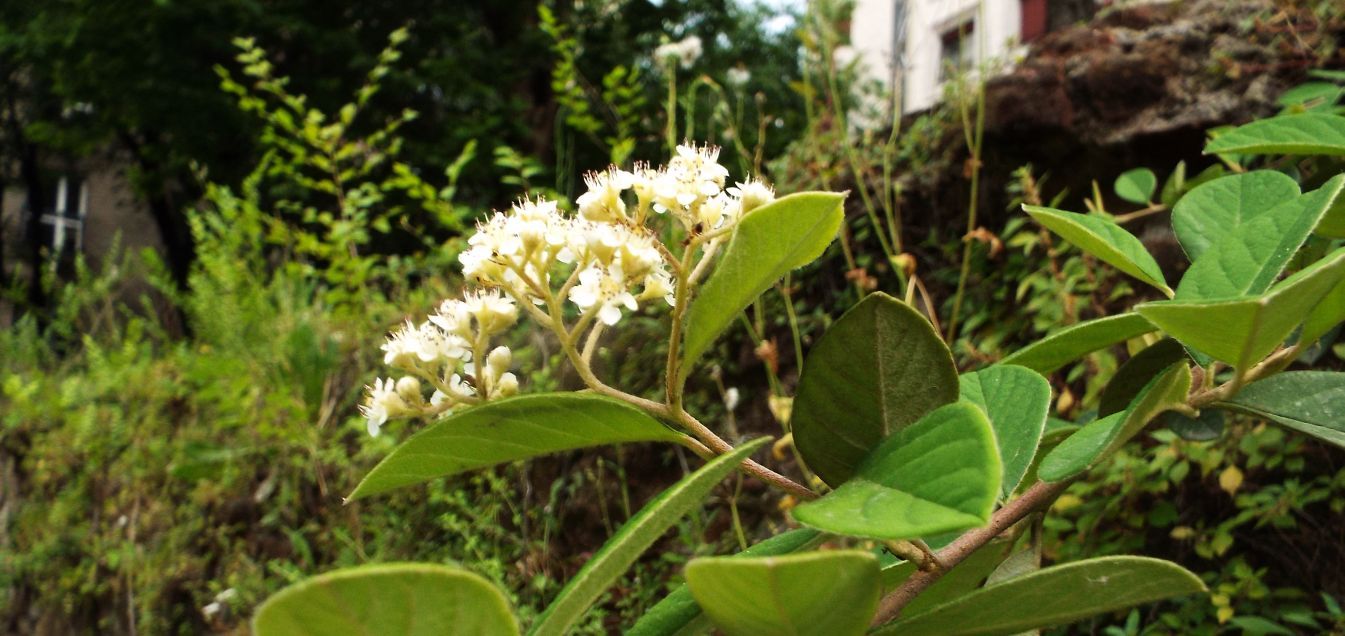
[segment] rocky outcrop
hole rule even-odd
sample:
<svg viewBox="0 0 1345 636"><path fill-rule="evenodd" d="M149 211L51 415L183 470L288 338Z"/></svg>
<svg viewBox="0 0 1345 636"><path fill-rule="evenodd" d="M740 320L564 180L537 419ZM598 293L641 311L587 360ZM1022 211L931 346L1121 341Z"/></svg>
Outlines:
<svg viewBox="0 0 1345 636"><path fill-rule="evenodd" d="M987 88L988 130L995 134L1066 131L1084 143L1108 146L1143 136L1204 128L1273 112L1275 97L1309 68L1339 62L1338 42L1345 25L1324 23L1306 9L1283 8L1273 0L1192 0L1114 9L1100 13L1093 21L1051 33L1032 45L1028 56L1011 72L992 81Z"/></svg>

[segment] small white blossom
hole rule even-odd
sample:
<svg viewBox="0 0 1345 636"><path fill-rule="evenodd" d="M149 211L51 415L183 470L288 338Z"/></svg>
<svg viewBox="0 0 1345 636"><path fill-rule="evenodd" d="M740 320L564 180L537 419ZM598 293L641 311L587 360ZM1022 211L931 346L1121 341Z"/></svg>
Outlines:
<svg viewBox="0 0 1345 636"><path fill-rule="evenodd" d="M703 52L702 40L698 36L692 35L677 42L666 43L656 48L653 56L660 61L679 63L684 70L690 68L701 56Z"/></svg>
<svg viewBox="0 0 1345 636"><path fill-rule="evenodd" d="M740 182L727 190L730 196L735 197L740 203L741 214L745 214L762 205L774 201L775 197L774 189L760 180L750 179L745 182Z"/></svg>
<svg viewBox="0 0 1345 636"><path fill-rule="evenodd" d="M735 67L729 69L726 73L726 80L729 85L739 88L743 86L751 79L751 72L745 68L739 67Z"/></svg>
<svg viewBox="0 0 1345 636"><path fill-rule="evenodd" d="M622 192L633 185L635 178L633 174L613 167L604 172L586 174L585 181L588 190L575 200L581 217L590 221L611 222L624 221L627 217L625 203L622 198Z"/></svg>
<svg viewBox="0 0 1345 636"><path fill-rule="evenodd" d="M380 428L388 419L404 415L412 411L395 389L395 383L391 378L385 379L376 378L374 385L367 387L368 393L365 404L361 405L360 410L366 418L368 431L371 436L378 436Z"/></svg>
<svg viewBox="0 0 1345 636"><path fill-rule="evenodd" d="M579 273L579 284L570 290L570 300L585 311L598 306L598 319L608 326L616 324L622 316L620 307L624 306L631 311L638 310L638 305L634 295L629 292L624 274L618 264L607 267L592 266Z"/></svg>
<svg viewBox="0 0 1345 636"><path fill-rule="evenodd" d="M738 387L729 387L725 392L723 398L725 406L728 411L734 411L740 402L740 393Z"/></svg>

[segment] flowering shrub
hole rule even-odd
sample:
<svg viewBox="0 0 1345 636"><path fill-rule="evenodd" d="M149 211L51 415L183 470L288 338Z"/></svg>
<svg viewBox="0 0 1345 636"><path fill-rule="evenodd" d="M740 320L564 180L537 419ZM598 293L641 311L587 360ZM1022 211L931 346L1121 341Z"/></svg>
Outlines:
<svg viewBox="0 0 1345 636"><path fill-rule="evenodd" d="M1141 556L1101 557L1044 567L1034 520L1072 484L1154 423L1189 431L1223 410L1247 413L1337 445L1344 445L1345 373L1283 370L1345 318L1345 249L1321 249L1322 241L1345 237L1344 177L1331 162L1301 165L1317 188L1306 192L1280 171L1246 169L1245 156L1345 154L1345 116L1310 113L1286 115L1220 134L1207 148L1236 167L1235 173L1191 188L1172 207L1172 227L1193 264L1174 288L1138 239L1104 213L1082 214L1026 204L1027 214L1057 235L1166 297L1129 312L1073 325L984 368L959 374L945 341L910 303L873 292L835 322L808 354L789 419L789 440L816 478L802 484L748 458L767 440L731 445L683 408L682 387L700 357L740 312L779 278L823 253L841 224L843 195L817 192L775 197L768 187L752 180L731 188L713 149L682 146L666 167L594 173L572 216L550 201L526 200L482 223L460 262L477 289L446 303L422 325L407 324L385 344L386 362L409 375L375 382L364 408L373 433L390 418L419 417L436 420L401 444L353 490L351 500L465 471L560 450L634 441L678 443L706 459L706 464L646 504L586 564L529 629L534 634L565 634L641 553L735 468L762 479L800 500L790 513L803 528L782 533L734 556L694 558L685 569L686 582L630 628L636 634L700 633L713 627L732 634L935 634L1018 633L1206 589L1199 578L1174 563ZM460 567L394 563L337 571L285 589L260 608L253 623L258 634L337 633L358 630L403 633L516 633L519 626L498 590ZM588 362L602 333L642 303L662 300L671 306L663 401L631 395L597 377ZM509 350L490 344L522 315L553 333L589 391L518 396ZM1052 394L1045 375L1102 347L1129 341L1144 346L1107 382L1096 419L1078 422L1048 421Z"/></svg>

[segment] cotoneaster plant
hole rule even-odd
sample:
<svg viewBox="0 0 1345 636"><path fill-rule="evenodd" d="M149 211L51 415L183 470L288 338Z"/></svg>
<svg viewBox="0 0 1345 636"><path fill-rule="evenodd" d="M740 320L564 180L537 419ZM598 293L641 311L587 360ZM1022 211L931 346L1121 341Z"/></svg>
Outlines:
<svg viewBox="0 0 1345 636"><path fill-rule="evenodd" d="M984 368L959 374L950 351L925 316L895 297L872 293L838 319L809 352L793 406L792 443L818 480L810 488L749 459L767 440L732 446L682 407L682 387L706 349L756 297L789 272L823 253L843 221L842 194L815 192L779 197L757 181L730 187L713 149L682 146L666 167L594 173L573 217L547 201L525 201L483 223L461 259L465 276L480 287L444 304L424 324L407 324L385 345L386 362L404 375L376 382L364 407L372 434L393 417L431 420L380 463L349 495L354 500L452 474L563 450L634 441L682 444L705 459L704 465L643 506L589 561L530 627L530 634L564 634L649 546L735 469L762 479L801 501L790 513L799 526L732 556L694 558L685 569L686 582L628 629L636 635L703 633L715 628L726 634L989 634L1022 632L1204 590L1200 579L1176 564L1142 556L1112 556L1042 567L1035 521L1068 486L1154 423L1180 430L1216 426L1221 409L1246 412L1345 447L1345 373L1283 370L1345 318L1345 250L1332 247L1345 226L1344 175L1318 173L1318 186L1303 194L1294 180L1275 170L1242 171L1193 187L1172 207L1172 225L1193 264L1174 289L1138 240L1101 212L1085 215L1029 205L1027 213L1061 237L1168 297L1124 313L1071 326ZM278 592L255 613L257 634L514 634L520 629L503 595L487 581L458 567L388 563L327 573ZM670 305L664 400L633 396L597 377L589 363L600 334L645 303ZM1306 113L1257 122L1219 136L1207 149L1237 166L1227 153L1345 154L1345 117ZM1108 382L1096 420L1077 424L1048 419L1051 391L1044 375L1103 347L1127 341L1148 343ZM522 316L553 332L588 391L521 396L508 350L491 343Z"/></svg>

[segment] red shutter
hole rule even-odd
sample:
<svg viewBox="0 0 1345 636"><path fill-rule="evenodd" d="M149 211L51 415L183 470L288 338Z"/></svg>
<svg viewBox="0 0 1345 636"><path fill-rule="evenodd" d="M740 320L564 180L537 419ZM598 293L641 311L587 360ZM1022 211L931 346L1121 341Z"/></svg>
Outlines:
<svg viewBox="0 0 1345 636"><path fill-rule="evenodd" d="M1046 0L1020 0L1021 14L1021 27L1020 40L1025 43L1033 41L1046 33L1047 27Z"/></svg>

